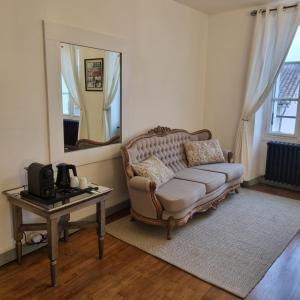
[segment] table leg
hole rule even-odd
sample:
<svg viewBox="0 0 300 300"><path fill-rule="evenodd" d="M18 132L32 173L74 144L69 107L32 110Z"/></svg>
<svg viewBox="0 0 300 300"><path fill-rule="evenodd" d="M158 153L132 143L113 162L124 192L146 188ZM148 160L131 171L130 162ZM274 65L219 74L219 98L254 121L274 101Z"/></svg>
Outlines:
<svg viewBox="0 0 300 300"><path fill-rule="evenodd" d="M105 203L104 201L100 201L102 202L96 204L96 216L98 227L97 226L98 245L99 255L99 259L102 259L104 254L104 244L105 226Z"/></svg>
<svg viewBox="0 0 300 300"><path fill-rule="evenodd" d="M64 228L63 232L64 242L68 242L69 234L69 229L66 228L66 226L67 226L70 219L70 214L68 214L62 217L62 220L63 218L62 223Z"/></svg>
<svg viewBox="0 0 300 300"><path fill-rule="evenodd" d="M48 231L47 229L48 237L48 255L50 262L51 283L52 286L55 287L57 283L57 270L56 263L58 251L58 220L56 219L50 219L48 220L47 221L47 225Z"/></svg>
<svg viewBox="0 0 300 300"><path fill-rule="evenodd" d="M22 243L23 233L21 229L22 221L22 208L18 207L19 206L12 205L13 219L13 223L14 237L16 245L16 256L18 264L22 263L21 262L22 256Z"/></svg>
<svg viewBox="0 0 300 300"><path fill-rule="evenodd" d="M63 216L62 217L62 223L64 228L63 233L64 242L68 242L69 234L69 230L70 229L66 228L68 224L68 223L70 220L70 214L70 213ZM70 202L70 200L68 199L66 199L62 202L65 204Z"/></svg>
<svg viewBox="0 0 300 300"><path fill-rule="evenodd" d="M68 242L69 236L69 230L68 229L64 229L64 242Z"/></svg>

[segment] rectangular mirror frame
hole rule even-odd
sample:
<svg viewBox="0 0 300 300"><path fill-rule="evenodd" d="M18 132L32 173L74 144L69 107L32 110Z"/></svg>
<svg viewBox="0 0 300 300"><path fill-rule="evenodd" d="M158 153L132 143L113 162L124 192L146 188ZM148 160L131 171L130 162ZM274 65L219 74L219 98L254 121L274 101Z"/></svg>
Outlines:
<svg viewBox="0 0 300 300"><path fill-rule="evenodd" d="M83 46L120 52L122 56L121 75L121 92L122 96L121 107L121 140L124 132L123 121L123 113L124 101L126 104L127 93L124 72L128 64L124 65L124 63L127 59L127 47L124 39L69 26L47 21L43 21L44 29L45 52L46 64L47 86L48 110L49 149L51 163L57 163L61 162L72 163L78 166L96 162L115 158L120 156L120 143L77 151L71 152L64 152L63 119L61 97L61 84L60 45L61 42Z"/></svg>

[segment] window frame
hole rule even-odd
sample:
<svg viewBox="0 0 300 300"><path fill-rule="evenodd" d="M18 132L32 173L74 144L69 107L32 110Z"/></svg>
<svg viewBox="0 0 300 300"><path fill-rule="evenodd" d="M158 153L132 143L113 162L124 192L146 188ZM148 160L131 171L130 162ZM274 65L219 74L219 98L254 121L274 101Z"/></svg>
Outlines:
<svg viewBox="0 0 300 300"><path fill-rule="evenodd" d="M271 91L270 94L267 99L267 119L266 117L267 124L266 129L267 127L267 136L271 138L276 137L280 139L285 139L283 140L292 139L290 140L300 139L299 135L300 135L299 127L300 125L300 86L299 84L299 89L298 98L285 98L284 99L297 102L297 106L295 127L294 134L291 134L279 132L273 132L272 130L273 108L273 102L277 100L275 99L282 100L283 98L278 98L274 97L277 82L276 78L276 82Z"/></svg>

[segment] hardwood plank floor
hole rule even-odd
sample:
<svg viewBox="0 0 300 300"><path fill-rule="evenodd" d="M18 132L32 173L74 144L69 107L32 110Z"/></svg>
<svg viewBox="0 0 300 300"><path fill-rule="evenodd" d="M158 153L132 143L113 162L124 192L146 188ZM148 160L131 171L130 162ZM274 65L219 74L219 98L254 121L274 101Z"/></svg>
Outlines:
<svg viewBox="0 0 300 300"><path fill-rule="evenodd" d="M174 267L152 256L113 237L106 235L105 256L102 261L97 259L97 246L95 230L86 229L72 235L68 243L60 242L59 247L58 270L58 286L54 288L49 287L49 277L47 253L46 247L24 257L21 266L14 262L0 268L0 299L89 299L213 299L228 300L237 298Z"/></svg>
<svg viewBox="0 0 300 300"><path fill-rule="evenodd" d="M286 189L279 188L264 184L258 184L254 186L250 188L250 189L275 195L290 198L296 200L300 200L300 192L290 190Z"/></svg>
<svg viewBox="0 0 300 300"><path fill-rule="evenodd" d="M288 246L283 253L275 262L271 267L262 280L250 294L247 298L247 300L266 300L270 299L275 300L300 300L300 230L297 235L293 240Z"/></svg>
<svg viewBox="0 0 300 300"><path fill-rule="evenodd" d="M282 254L277 259L268 271L264 277L246 299L248 300L300 300L300 230L298 233L290 243ZM251 189L280 196L291 198L296 200L300 200L300 193L270 186L263 184L258 184Z"/></svg>
<svg viewBox="0 0 300 300"><path fill-rule="evenodd" d="M97 260L97 248L96 235L94 229L86 229L73 234L70 238L68 243L59 242L58 275L58 287L52 289L49 285L50 281L47 254L47 249L43 248L24 257L20 267L15 261L0 268L0 300L23 299L115 299L179 299L232 300L239 299L235 296L194 277L175 267L113 237L106 234L105 245L105 255L103 260ZM293 300L300 299L300 232L276 261L261 281L248 297L249 300ZM300 200L300 194L291 192L279 190L259 185L253 188L260 191L278 194ZM126 211L113 217L110 221L126 214Z"/></svg>

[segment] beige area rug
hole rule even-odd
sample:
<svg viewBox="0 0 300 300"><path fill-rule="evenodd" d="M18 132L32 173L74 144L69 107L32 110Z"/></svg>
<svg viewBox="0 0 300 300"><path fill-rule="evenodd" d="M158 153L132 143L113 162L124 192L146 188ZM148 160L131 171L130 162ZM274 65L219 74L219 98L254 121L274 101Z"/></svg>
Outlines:
<svg viewBox="0 0 300 300"><path fill-rule="evenodd" d="M244 189L238 194L232 194L219 206L217 210L195 215L192 220L182 227L175 228L172 241L166 240L166 229L135 222L130 222L129 217L123 218L108 225L107 232L117 238L141 249L199 278L241 297L246 297L262 278L272 264L283 251L300 228L300 201Z"/></svg>

